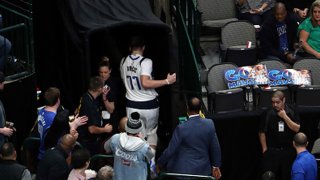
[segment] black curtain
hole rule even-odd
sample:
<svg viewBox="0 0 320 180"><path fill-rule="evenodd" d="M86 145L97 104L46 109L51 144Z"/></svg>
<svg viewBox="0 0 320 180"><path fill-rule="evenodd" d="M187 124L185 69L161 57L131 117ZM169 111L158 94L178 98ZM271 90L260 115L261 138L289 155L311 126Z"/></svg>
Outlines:
<svg viewBox="0 0 320 180"><path fill-rule="evenodd" d="M62 97L62 104L71 110L75 108L79 102L80 95L86 91L88 78L93 75L97 75L97 65L102 55L108 56L111 60L111 65L113 69L113 76L119 76L119 64L122 57L128 55L128 46L131 35L142 35L146 40L146 47L145 56L151 58L154 63L154 73L155 79L161 78L165 78L170 69L170 62L172 58L170 47L172 47L172 33L170 28L159 20L152 12L148 0L97 0L93 1L83 0L51 0L43 2L41 1L34 1L34 21L35 43L36 68L38 85L42 91L53 85L61 89ZM168 88L161 88L160 91L168 92Z"/></svg>

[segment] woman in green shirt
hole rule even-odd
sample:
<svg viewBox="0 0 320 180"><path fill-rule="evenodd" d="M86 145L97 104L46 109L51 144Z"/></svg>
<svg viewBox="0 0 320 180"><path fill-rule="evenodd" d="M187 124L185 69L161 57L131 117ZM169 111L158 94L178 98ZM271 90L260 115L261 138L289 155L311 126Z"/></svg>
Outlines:
<svg viewBox="0 0 320 180"><path fill-rule="evenodd" d="M312 3L310 13L310 17L301 23L298 29L299 37L300 41L302 44L302 46L307 53L319 59L320 59L320 0L317 0Z"/></svg>

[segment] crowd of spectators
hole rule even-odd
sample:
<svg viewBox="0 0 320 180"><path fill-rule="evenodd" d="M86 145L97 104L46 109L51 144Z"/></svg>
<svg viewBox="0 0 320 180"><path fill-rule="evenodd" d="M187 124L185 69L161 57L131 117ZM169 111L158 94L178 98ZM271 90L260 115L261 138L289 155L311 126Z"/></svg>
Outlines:
<svg viewBox="0 0 320 180"><path fill-rule="evenodd" d="M310 0L301 1L297 0L292 1L278 0L237 0L236 3L238 14L238 18L241 20L247 20L254 25L259 25L257 28L258 46L260 49L260 59L269 59L282 61L290 66L298 60L304 58L320 58L320 43L319 39L320 17L319 13L320 9L320 4L319 0L314 1Z"/></svg>

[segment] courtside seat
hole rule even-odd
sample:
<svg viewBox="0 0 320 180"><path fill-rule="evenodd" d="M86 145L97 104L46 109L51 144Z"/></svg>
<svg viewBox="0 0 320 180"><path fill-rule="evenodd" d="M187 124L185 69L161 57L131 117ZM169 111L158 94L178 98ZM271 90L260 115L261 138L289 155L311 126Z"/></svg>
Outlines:
<svg viewBox="0 0 320 180"><path fill-rule="evenodd" d="M225 71L231 69L235 69L238 67L237 66L231 63L223 63L214 65L209 69L208 74L208 84L206 87L208 95L208 105L210 113L215 114L227 113L232 112L242 111L244 108L245 101L244 100L244 92L242 88L228 89L226 81L224 75Z"/></svg>

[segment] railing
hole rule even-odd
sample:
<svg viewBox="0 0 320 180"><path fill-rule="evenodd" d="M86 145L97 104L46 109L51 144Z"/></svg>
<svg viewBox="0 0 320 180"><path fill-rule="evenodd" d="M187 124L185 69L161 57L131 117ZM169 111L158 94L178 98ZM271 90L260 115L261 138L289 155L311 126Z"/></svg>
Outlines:
<svg viewBox="0 0 320 180"><path fill-rule="evenodd" d="M25 70L26 71L11 75L11 79L13 79L31 73L35 73L34 56L34 49L33 30L32 7L32 0L0 0L0 12L2 15L2 19L3 25L0 30L0 34L6 38L11 42L12 46L10 54L20 60L25 62Z"/></svg>
<svg viewBox="0 0 320 180"><path fill-rule="evenodd" d="M174 0L171 5L173 14L176 20L177 37L179 46L179 70L180 68L179 76L181 83L180 90L188 96L193 95L201 97L201 83L200 78L199 67L202 66L202 62L200 54L199 32L201 15L197 9L194 0Z"/></svg>
<svg viewBox="0 0 320 180"><path fill-rule="evenodd" d="M189 174L170 173L166 173L162 172L164 173L160 173L158 178L156 179L160 180L168 178L172 179L172 178L191 180L200 180L198 179L207 180L215 180L215 178L210 176L197 175Z"/></svg>

